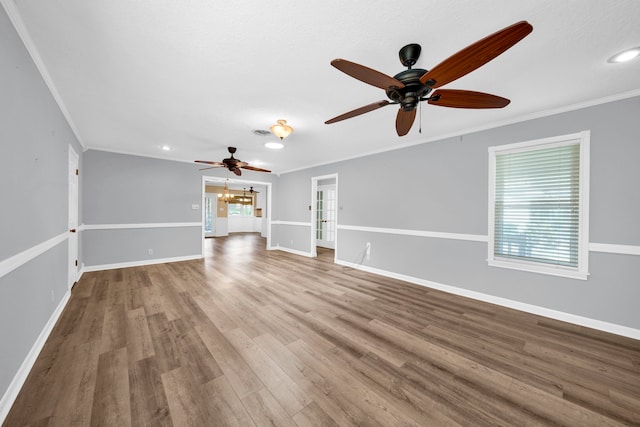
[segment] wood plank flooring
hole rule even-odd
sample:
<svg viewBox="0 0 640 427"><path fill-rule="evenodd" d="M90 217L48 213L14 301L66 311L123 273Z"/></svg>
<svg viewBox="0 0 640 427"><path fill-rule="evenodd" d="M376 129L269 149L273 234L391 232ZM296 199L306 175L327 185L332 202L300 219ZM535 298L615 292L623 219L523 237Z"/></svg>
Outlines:
<svg viewBox="0 0 640 427"><path fill-rule="evenodd" d="M640 425L640 342L436 291L332 264L334 252L322 251L316 260L277 251L265 251L265 240L254 234L235 234L227 238L206 239L206 259L183 262L89 273L75 286L71 297L3 426L396 426L510 426L539 425L599 426Z"/></svg>

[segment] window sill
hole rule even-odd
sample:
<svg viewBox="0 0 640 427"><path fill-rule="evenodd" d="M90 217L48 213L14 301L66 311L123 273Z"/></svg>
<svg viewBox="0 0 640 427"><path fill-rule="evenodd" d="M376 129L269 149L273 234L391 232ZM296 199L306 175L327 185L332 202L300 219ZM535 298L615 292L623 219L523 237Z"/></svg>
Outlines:
<svg viewBox="0 0 640 427"><path fill-rule="evenodd" d="M530 272L551 275L582 280L587 280L589 273L566 267L545 265L534 263L521 262L501 259L500 260L494 259L488 259L488 265L490 266L504 268Z"/></svg>

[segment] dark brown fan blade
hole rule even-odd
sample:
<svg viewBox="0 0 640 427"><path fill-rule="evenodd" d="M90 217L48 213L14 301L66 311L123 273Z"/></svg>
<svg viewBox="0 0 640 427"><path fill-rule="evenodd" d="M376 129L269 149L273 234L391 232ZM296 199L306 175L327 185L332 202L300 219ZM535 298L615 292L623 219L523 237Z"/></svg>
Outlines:
<svg viewBox="0 0 640 427"><path fill-rule="evenodd" d="M243 169L245 169L260 172L265 172L270 173L271 171L269 170L256 167L248 165L242 166Z"/></svg>
<svg viewBox="0 0 640 427"><path fill-rule="evenodd" d="M411 128L413 124L416 114L416 109L408 111L404 111L401 107L397 113L396 124L396 129L398 136L403 136L407 134Z"/></svg>
<svg viewBox="0 0 640 427"><path fill-rule="evenodd" d="M238 168L232 168L234 169L230 169L235 175L240 176L241 176L241 170Z"/></svg>
<svg viewBox="0 0 640 427"><path fill-rule="evenodd" d="M426 73L420 79L421 83L426 84L429 80L436 81L431 87L436 88L442 86L467 74L492 60L520 41L532 31L533 27L527 21L521 21L486 37L468 46L446 59Z"/></svg>
<svg viewBox="0 0 640 427"><path fill-rule="evenodd" d="M366 113L385 106L390 104L390 102L386 100L382 100L356 109L343 114L326 121L325 124L330 124L350 118Z"/></svg>
<svg viewBox="0 0 640 427"><path fill-rule="evenodd" d="M476 109L491 108L502 108L506 106L510 103L509 99L503 98L495 95L479 92L463 90L445 89L441 89L434 92L431 99L427 100L429 104L447 107Z"/></svg>
<svg viewBox="0 0 640 427"><path fill-rule="evenodd" d="M363 82L385 90L391 87L396 87L399 89L404 87L403 83L396 79L380 72L356 63L342 59L334 59L331 63L331 65L343 72Z"/></svg>
<svg viewBox="0 0 640 427"><path fill-rule="evenodd" d="M214 167L222 167L226 166L225 164L221 162L209 161L200 160L196 160L193 162L200 163L211 165Z"/></svg>

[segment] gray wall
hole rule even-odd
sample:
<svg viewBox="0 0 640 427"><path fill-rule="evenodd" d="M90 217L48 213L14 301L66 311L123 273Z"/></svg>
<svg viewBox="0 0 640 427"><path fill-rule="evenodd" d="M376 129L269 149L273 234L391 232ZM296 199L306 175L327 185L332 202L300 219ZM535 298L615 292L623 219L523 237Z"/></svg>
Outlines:
<svg viewBox="0 0 640 427"><path fill-rule="evenodd" d="M488 147L572 133L591 129L590 194L590 242L640 246L640 189L640 169L637 164L640 157L640 98L636 97L470 134L315 168L281 175L277 190L287 189L287 197L278 198L279 220L309 221L302 211L310 202L311 177L338 173L339 225L390 228L487 236L488 230ZM487 266L487 243L468 240L455 240L376 233L368 231L339 230L337 252L339 260L442 284L628 327L640 329L640 310L636 307L640 297L640 256L590 252L590 277L586 281L491 267ZM369 260L362 258L367 241L371 243L371 256ZM284 237L289 232L281 224L277 234ZM288 240L278 237L281 246L286 246Z"/></svg>
<svg viewBox="0 0 640 427"><path fill-rule="evenodd" d="M83 205L84 225L90 226L137 224L202 223L202 176L225 177L225 169L199 171L196 164L172 161L94 150L88 150L84 156L85 172L83 176ZM83 259L88 269L112 264L134 262L147 262L152 260L195 256L201 254L202 243L200 226L192 227L179 227L108 229L86 229L82 234ZM267 182L275 182L276 175L244 171L240 179ZM196 211L191 208L194 204L200 205ZM154 250L152 256L148 252L149 248Z"/></svg>
<svg viewBox="0 0 640 427"><path fill-rule="evenodd" d="M185 163L93 150L88 150L84 156L85 173L83 177L83 203L84 225L107 225L177 223L201 223L201 207L193 211L192 204L202 205L202 177L195 166ZM86 268L117 263L194 256L201 253L201 231L199 227L85 230L82 235L84 261ZM153 254L149 256L148 249L153 249Z"/></svg>
<svg viewBox="0 0 640 427"><path fill-rule="evenodd" d="M80 146L4 10L0 7L0 201L0 262L33 247L67 231L68 213L68 148L71 143L78 154L83 155ZM67 291L67 240L0 278L0 340L2 347L0 354L0 397L4 394L25 358Z"/></svg>

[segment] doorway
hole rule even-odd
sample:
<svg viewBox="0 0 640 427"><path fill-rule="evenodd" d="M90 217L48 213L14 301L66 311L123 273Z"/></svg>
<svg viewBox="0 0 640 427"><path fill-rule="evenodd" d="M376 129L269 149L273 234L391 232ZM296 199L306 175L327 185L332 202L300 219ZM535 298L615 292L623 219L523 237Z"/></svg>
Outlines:
<svg viewBox="0 0 640 427"><path fill-rule="evenodd" d="M253 215L259 220L260 227L254 227L251 231L260 232L262 237L266 237L267 248L271 248L270 244L271 240L271 210L272 184L271 182L209 176L202 176L202 249L203 257L205 253L205 238L209 236L216 237L227 236L229 232L227 204L218 200L218 194L213 192L207 192L207 186L221 187L226 183L230 189L237 187L247 192L256 187L255 193L260 193L260 205ZM208 230L207 223L210 218L213 222Z"/></svg>
<svg viewBox="0 0 640 427"><path fill-rule="evenodd" d="M338 198L338 174L322 176L312 178L312 197L311 216L312 220L311 235L311 252L314 257L318 255L318 247L336 250L337 234ZM336 256L334 251L334 261Z"/></svg>

